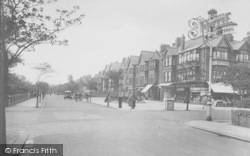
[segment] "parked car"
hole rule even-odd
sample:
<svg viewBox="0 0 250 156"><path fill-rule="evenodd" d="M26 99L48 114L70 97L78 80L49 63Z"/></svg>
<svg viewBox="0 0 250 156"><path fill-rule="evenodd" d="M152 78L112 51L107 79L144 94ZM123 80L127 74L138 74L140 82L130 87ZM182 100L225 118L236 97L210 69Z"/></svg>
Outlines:
<svg viewBox="0 0 250 156"><path fill-rule="evenodd" d="M64 100L69 99L74 99L74 98L71 91L65 91L64 98Z"/></svg>
<svg viewBox="0 0 250 156"><path fill-rule="evenodd" d="M216 100L214 101L212 106L215 107L233 107L233 103L228 102L223 100Z"/></svg>

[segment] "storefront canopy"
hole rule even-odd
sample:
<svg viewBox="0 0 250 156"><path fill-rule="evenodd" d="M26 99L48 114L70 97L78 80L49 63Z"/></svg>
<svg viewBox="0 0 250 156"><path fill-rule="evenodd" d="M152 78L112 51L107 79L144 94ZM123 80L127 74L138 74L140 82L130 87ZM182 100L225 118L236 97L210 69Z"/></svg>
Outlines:
<svg viewBox="0 0 250 156"><path fill-rule="evenodd" d="M148 91L153 85L154 84L149 84L145 87L144 88L141 92L144 93Z"/></svg>
<svg viewBox="0 0 250 156"><path fill-rule="evenodd" d="M164 87L171 86L173 84L171 83L162 83L156 86L160 87Z"/></svg>
<svg viewBox="0 0 250 156"><path fill-rule="evenodd" d="M213 91L213 92L218 93L228 93L233 94L234 92L234 91L231 85L226 85L223 83L212 83L211 88Z"/></svg>

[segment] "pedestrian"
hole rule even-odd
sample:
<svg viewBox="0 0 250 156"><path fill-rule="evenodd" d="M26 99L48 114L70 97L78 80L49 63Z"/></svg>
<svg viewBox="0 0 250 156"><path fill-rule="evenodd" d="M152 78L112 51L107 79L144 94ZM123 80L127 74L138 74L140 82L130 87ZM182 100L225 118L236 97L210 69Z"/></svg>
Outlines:
<svg viewBox="0 0 250 156"><path fill-rule="evenodd" d="M186 110L188 111L190 101L190 97L189 94L186 94L184 101L184 103L188 104L187 105Z"/></svg>
<svg viewBox="0 0 250 156"><path fill-rule="evenodd" d="M89 96L88 92L86 96L87 102L89 102Z"/></svg>
<svg viewBox="0 0 250 156"><path fill-rule="evenodd" d="M135 96L131 94L128 99L128 103L132 110L133 109L134 109L136 105L136 97Z"/></svg>

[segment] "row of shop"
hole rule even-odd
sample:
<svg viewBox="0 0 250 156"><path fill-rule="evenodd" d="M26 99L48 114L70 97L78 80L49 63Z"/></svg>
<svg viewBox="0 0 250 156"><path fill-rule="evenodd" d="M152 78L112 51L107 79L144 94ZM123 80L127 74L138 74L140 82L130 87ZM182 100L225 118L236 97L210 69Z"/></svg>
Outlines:
<svg viewBox="0 0 250 156"><path fill-rule="evenodd" d="M197 103L201 102L203 98L209 94L209 87L208 82L204 81L205 82L197 82L177 83L162 83L158 85L150 84L146 85L143 89L137 90L139 95L140 94L144 95L146 99L157 100L163 101L167 98L171 98L174 97L176 101L183 101L186 94L185 92L185 88L189 87L190 89L190 101L193 102L197 102ZM216 100L228 99L233 100L231 99L240 95L239 91L234 91L231 85L226 85L223 83L212 83L211 88L212 94L212 98ZM246 95L246 92L242 93Z"/></svg>

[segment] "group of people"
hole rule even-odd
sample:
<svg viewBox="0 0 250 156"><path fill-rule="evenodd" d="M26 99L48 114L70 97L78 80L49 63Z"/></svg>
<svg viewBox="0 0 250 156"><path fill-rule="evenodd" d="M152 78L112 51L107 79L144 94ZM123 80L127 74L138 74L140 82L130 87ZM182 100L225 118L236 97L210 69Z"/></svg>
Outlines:
<svg viewBox="0 0 250 156"><path fill-rule="evenodd" d="M74 96L75 101L77 102L78 101L82 101L83 97L83 94L81 93L76 93ZM88 93L85 95L87 101L88 103L90 95Z"/></svg>

